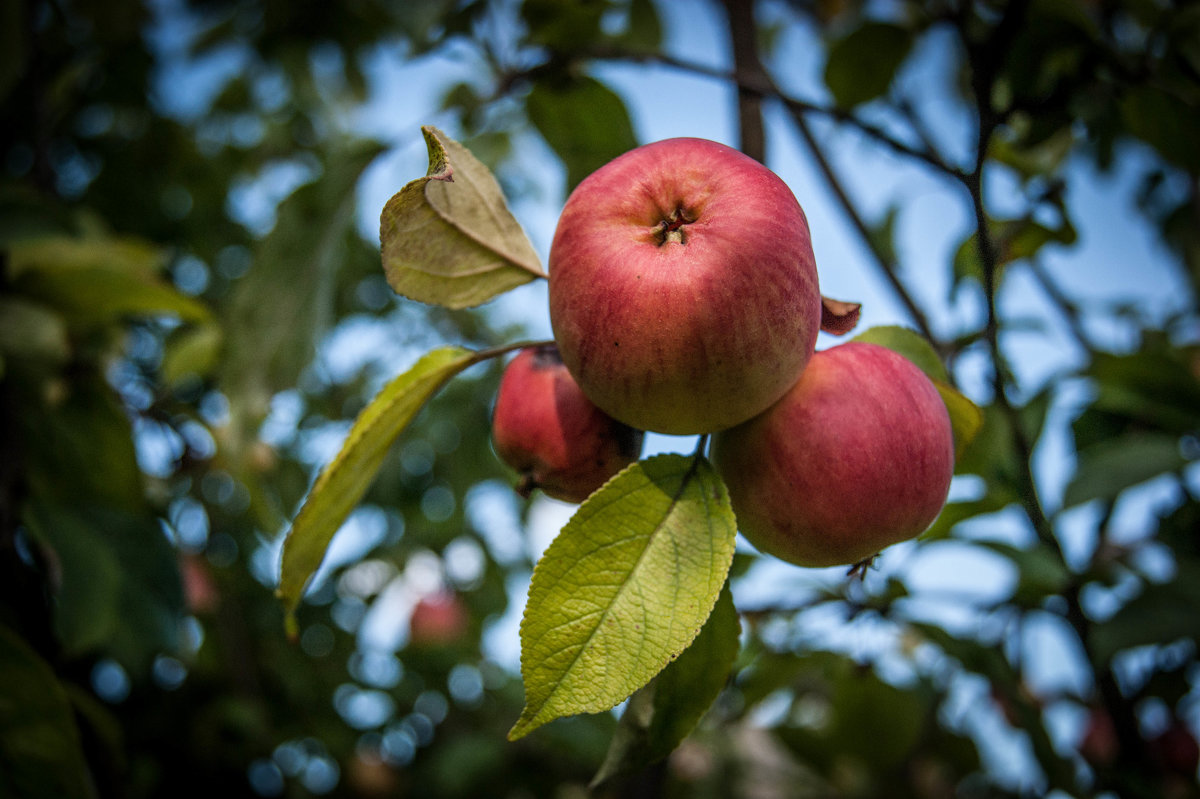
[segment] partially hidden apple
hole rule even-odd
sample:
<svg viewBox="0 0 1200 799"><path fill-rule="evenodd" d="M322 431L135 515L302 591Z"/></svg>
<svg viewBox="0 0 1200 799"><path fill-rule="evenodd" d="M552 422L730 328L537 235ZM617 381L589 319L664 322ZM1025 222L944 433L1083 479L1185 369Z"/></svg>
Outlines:
<svg viewBox="0 0 1200 799"><path fill-rule="evenodd" d="M852 342L817 352L790 391L764 414L713 437L712 454L715 466L726 483L741 532L758 550L797 565L817 567L860 563L889 545L918 536L935 520L945 503L954 467L954 442L949 416L936 388L919 368L899 354L876 344Z"/></svg>
<svg viewBox="0 0 1200 799"><path fill-rule="evenodd" d="M549 298L551 325L565 364L589 398L610 415L638 429L681 435L714 432L740 423L768 408L793 385L814 351L822 307L809 229L804 213L787 184L764 165L728 146L697 138L676 138L645 145L618 157L584 179L568 198L556 229L549 257Z"/></svg>
<svg viewBox="0 0 1200 799"><path fill-rule="evenodd" d="M526 497L537 487L549 496L569 502L581 502L611 477L639 457L644 433L615 420L595 406L583 393L564 365L556 347L551 344L523 349L506 367L498 391L492 418L493 446L499 457L522 475L516 490Z"/></svg>

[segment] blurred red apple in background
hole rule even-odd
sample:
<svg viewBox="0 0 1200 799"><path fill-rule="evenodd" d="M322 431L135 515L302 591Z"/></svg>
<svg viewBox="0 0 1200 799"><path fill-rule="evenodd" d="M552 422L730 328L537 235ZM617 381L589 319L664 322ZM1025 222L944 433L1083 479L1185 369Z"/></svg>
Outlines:
<svg viewBox="0 0 1200 799"><path fill-rule="evenodd" d="M877 344L853 342L817 352L790 391L764 414L713 437L713 460L727 486L742 535L761 551L801 566L827 566L862 562L890 544L918 536L936 519L946 499L954 465L954 440L948 413L934 385L917 366L902 356Z"/></svg>
<svg viewBox="0 0 1200 799"><path fill-rule="evenodd" d="M615 420L596 407L582 392L564 365L554 344L522 350L508 365L501 380L493 413L492 432L495 451L503 461L523 475L517 490L525 497L535 488L541 488L548 496L571 502L581 502L620 470L638 458L644 433Z"/></svg>
<svg viewBox="0 0 1200 799"><path fill-rule="evenodd" d="M468 610L460 598L452 592L443 592L423 597L414 605L409 622L409 639L411 644L417 646L447 646L462 640L468 631L469 619Z"/></svg>
<svg viewBox="0 0 1200 799"><path fill-rule="evenodd" d="M765 410L792 386L814 350L822 308L809 229L802 209L787 185L766 167L731 147L703 139L677 138L644 145L613 160L582 181L568 199L557 226L549 258L549 298L552 327L565 364L589 398L610 415L634 427L669 434L707 433L733 426Z"/></svg>

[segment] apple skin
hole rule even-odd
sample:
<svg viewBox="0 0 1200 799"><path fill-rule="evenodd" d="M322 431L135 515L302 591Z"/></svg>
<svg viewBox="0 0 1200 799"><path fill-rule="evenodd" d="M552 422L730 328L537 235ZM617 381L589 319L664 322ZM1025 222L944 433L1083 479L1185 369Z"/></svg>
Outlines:
<svg viewBox="0 0 1200 799"><path fill-rule="evenodd" d="M541 488L548 496L570 502L581 502L619 471L638 459L644 434L610 417L594 405L582 392L564 365L554 344L523 349L506 367L500 383L492 419L493 446L499 457L523 476L516 489L526 498L534 488Z"/></svg>
<svg viewBox="0 0 1200 799"><path fill-rule="evenodd" d="M701 139L676 138L645 145L616 158L583 180L568 198L556 229L549 256L549 302L552 328L564 362L587 396L608 414L636 428L674 435L707 433L731 427L765 410L791 387L814 351L822 307L808 223L788 185L766 167L729 146Z"/></svg>
<svg viewBox="0 0 1200 799"><path fill-rule="evenodd" d="M469 630L469 614L467 608L457 594L447 591L423 597L414 605L409 621L409 641L416 647L439 647L452 645L462 640Z"/></svg>
<svg viewBox="0 0 1200 799"><path fill-rule="evenodd" d="M945 503L954 467L953 435L948 413L934 385L910 360L880 345L852 342L817 352L790 391L764 414L714 437L712 451L715 466L726 483L741 532L758 550L797 565L819 567L860 563L891 544L918 536L935 520Z"/></svg>

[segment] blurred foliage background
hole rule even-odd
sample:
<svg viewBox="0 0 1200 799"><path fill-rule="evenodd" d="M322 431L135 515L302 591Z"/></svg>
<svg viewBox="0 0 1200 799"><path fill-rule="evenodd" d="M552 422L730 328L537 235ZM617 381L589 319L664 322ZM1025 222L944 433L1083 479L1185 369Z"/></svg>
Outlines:
<svg viewBox="0 0 1200 799"><path fill-rule="evenodd" d="M523 701L519 675L497 652L496 636L511 637L534 558L538 506L519 502L488 444L488 412L500 365L475 366L424 410L343 532L300 613L301 637L289 644L274 595L280 538L311 480L371 393L427 348L446 341L480 348L518 339L529 325L492 307L457 313L397 300L384 283L362 193L364 175L397 145L373 138L362 112L387 94L371 64L443 58L466 66L470 80L442 79L426 115L490 164L511 196L553 206L590 170L639 143L627 98L602 78L613 64L635 72L651 94L663 69L725 84L733 143L768 163L766 118L785 121L789 146L802 147L878 284L985 411L985 430L961 461L954 500L928 535L860 580L791 570L773 599L740 602L744 645L725 692L693 735L665 761L594 788L597 796L1196 796L1200 579L1200 355L1195 292L1200 272L1200 5L1152 0L859 2L855 0L713 0L693 6L721 23L725 50L713 61L689 61L672 29L688 11L647 0L420 0L311 4L242 0L11 0L0 9L0 797L286 796L585 796L617 723L611 713L559 721L514 744L504 739ZM1149 226L1176 287L1162 308L1076 296L1050 254L1078 247L1079 171L1121 168L1135 187L1123 224ZM931 178L972 223L956 254L938 261L896 245L903 206L872 211L828 155L837 136ZM985 598L930 595L909 585L903 563L930 550L998 562L1007 579ZM902 77L928 59L931 45L956 139ZM787 89L795 35L818 46L821 84L810 94ZM1047 687L1037 673L1048 631L1076 678ZM1020 360L1038 349L1069 349L1068 365L1028 380ZM770 567L747 548L735 565L734 595ZM527 166L550 160L565 185L543 197ZM1058 484L1039 472L1038 455L1056 435ZM927 271L951 287L951 299L933 299L919 286ZM1051 311L1031 319L1011 284Z"/></svg>

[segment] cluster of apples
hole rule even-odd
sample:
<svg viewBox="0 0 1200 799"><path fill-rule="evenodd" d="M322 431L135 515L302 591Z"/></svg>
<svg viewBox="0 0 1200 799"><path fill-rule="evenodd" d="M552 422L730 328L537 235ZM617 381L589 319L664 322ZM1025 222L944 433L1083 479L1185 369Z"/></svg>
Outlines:
<svg viewBox="0 0 1200 799"><path fill-rule="evenodd" d="M725 483L743 536L761 551L804 567L860 563L890 544L917 536L933 522L945 502L955 460L950 418L936 388L920 369L899 354L876 344L853 342L815 351L823 306L807 220L791 190L774 172L731 147L701 139L679 137L642 146L613 160L582 181L567 200L553 239L549 261L549 306L555 344L521 352L504 370L493 414L493 439L497 455L523 475L520 487L578 503L639 456L643 430L675 435L712 434L711 459Z"/></svg>

